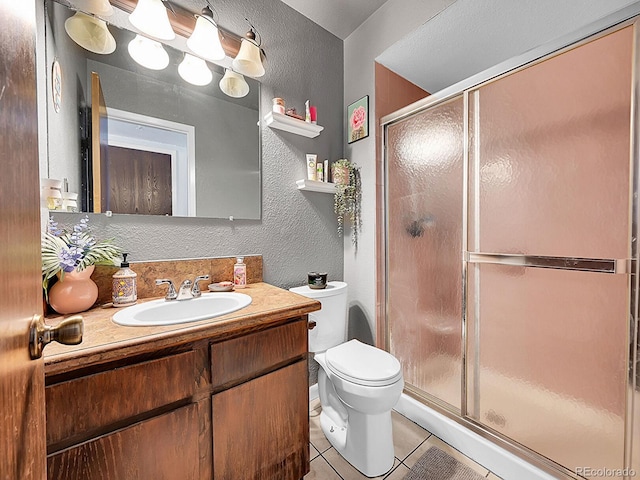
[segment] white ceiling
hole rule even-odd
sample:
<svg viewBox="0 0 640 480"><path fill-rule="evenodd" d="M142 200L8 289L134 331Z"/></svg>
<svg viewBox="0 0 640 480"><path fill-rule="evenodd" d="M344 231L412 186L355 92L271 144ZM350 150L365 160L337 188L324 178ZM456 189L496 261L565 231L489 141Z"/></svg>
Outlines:
<svg viewBox="0 0 640 480"><path fill-rule="evenodd" d="M525 1L503 0L457 0L446 9L382 53L376 60L427 91L433 93L480 72L579 29L627 5L639 2L632 0L545 0Z"/></svg>
<svg viewBox="0 0 640 480"><path fill-rule="evenodd" d="M639 0L540 0L530 1L498 0L456 0L446 9L382 53L376 60L427 91L433 93L500 63L581 28L590 23ZM281 0L285 3L338 37L344 40L388 0Z"/></svg>
<svg viewBox="0 0 640 480"><path fill-rule="evenodd" d="M311 20L339 38L344 40L387 0L281 0L286 4L293 8Z"/></svg>

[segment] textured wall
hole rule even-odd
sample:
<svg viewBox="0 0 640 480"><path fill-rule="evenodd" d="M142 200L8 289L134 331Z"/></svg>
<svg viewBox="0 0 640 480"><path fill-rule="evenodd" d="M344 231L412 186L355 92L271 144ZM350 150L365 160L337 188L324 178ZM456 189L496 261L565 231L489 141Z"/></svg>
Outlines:
<svg viewBox="0 0 640 480"><path fill-rule="evenodd" d="M271 108L271 99L276 96L284 98L288 106L304 109L304 100L309 99L318 109L318 123L326 128L315 140L265 128L262 132L263 181L262 186L262 219L239 221L187 218L91 215L91 222L95 233L101 237L114 237L117 243L131 253L130 260L148 260L255 254L263 254L265 281L281 287L291 287L305 282L307 270L328 271L330 279L338 280L343 278L343 243L336 233L337 225L333 211L333 196L325 194L297 191L295 181L306 176L304 157L306 153L317 153L319 158L334 160L341 157L343 152L343 44L339 39L313 23L280 1L266 0L222 0L214 2L222 26L240 34L248 30L244 17L251 21L261 35L266 55L266 75L262 78L261 107L263 114ZM193 12L201 10L203 1L181 1ZM60 214L56 217L63 223L75 220L77 215ZM242 195L243 184L238 184L235 195Z"/></svg>

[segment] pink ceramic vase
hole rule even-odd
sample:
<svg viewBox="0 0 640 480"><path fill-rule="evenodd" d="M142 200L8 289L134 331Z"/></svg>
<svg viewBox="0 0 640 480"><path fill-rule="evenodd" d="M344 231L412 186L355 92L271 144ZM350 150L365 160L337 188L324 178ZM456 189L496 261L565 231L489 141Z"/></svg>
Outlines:
<svg viewBox="0 0 640 480"><path fill-rule="evenodd" d="M54 310L61 314L68 314L81 312L91 308L97 299L98 295L98 287L90 277L96 267L92 265L81 271L76 270L64 274L63 280L58 280L51 288L48 293L49 303Z"/></svg>

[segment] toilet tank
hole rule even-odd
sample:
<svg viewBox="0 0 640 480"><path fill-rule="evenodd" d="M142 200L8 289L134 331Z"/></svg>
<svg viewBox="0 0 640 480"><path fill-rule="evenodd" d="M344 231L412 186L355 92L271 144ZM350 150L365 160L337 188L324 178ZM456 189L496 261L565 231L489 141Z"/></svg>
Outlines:
<svg viewBox="0 0 640 480"><path fill-rule="evenodd" d="M309 314L309 321L316 321L316 327L309 331L309 352L321 352L345 342L347 337L347 286L346 282L332 281L327 283L326 289L312 289L307 285L289 289L293 292L319 301L322 305L321 310Z"/></svg>

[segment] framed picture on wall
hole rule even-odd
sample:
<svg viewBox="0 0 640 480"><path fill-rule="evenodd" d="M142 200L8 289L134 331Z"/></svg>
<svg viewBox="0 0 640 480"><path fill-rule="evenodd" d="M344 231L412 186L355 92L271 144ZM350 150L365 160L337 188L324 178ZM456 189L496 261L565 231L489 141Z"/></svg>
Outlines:
<svg viewBox="0 0 640 480"><path fill-rule="evenodd" d="M348 130L348 143L352 143L367 137L369 134L369 127L368 123L369 111L368 105L369 101L369 96L367 95L347 106Z"/></svg>

